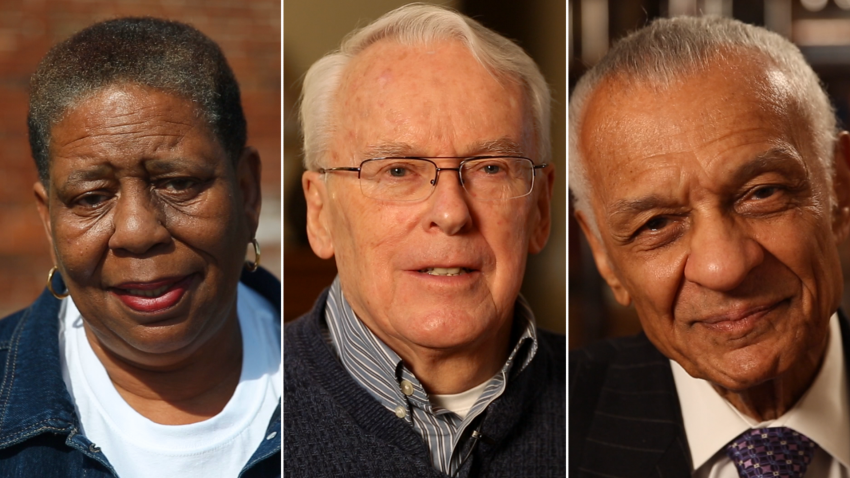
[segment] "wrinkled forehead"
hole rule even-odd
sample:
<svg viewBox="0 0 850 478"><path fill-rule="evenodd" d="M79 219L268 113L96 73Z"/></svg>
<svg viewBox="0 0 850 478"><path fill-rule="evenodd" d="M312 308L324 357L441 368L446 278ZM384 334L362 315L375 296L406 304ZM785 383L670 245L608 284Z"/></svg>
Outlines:
<svg viewBox="0 0 850 478"><path fill-rule="evenodd" d="M513 127L517 131L515 140L521 141L534 136L531 108L520 82L503 74L496 73L482 65L465 45L456 40L445 40L416 44L404 44L392 39L385 39L372 44L353 58L343 70L334 100L334 112L337 136L344 136L346 141L362 139L367 128L369 136L385 128L395 128L407 135L415 122L421 127L429 127L436 138L443 134L442 128L455 128L458 136L464 136L464 128L477 128L480 132L497 130L500 126ZM528 148L537 148L531 143Z"/></svg>
<svg viewBox="0 0 850 478"><path fill-rule="evenodd" d="M651 81L633 82L621 77L606 78L589 98L585 111L579 142L594 197L627 180L638 170L700 161L700 168L708 166L707 157L726 158L725 153L748 144L776 142L776 147L796 148L805 159L814 160L809 126L802 118L799 100L785 74L763 61L754 61L750 58L733 59L683 76L670 85L660 85Z"/></svg>
<svg viewBox="0 0 850 478"><path fill-rule="evenodd" d="M385 38L370 45L354 56L344 68L338 91L341 97L357 94L371 94L378 93L392 82L406 81L414 85L432 82L445 83L456 82L458 78L467 78L471 83L483 76L507 89L511 90L519 84L519 80L506 73L489 68L478 59L465 43L455 39L445 39L411 43L391 38Z"/></svg>

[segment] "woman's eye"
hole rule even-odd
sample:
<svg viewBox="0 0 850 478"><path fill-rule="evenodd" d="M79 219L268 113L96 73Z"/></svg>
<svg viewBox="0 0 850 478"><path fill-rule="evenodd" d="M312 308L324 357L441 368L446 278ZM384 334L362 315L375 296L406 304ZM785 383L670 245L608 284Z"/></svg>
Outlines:
<svg viewBox="0 0 850 478"><path fill-rule="evenodd" d="M163 183L163 187L168 190L174 192L182 192L192 188L197 183L194 180L185 178L178 178L169 180Z"/></svg>
<svg viewBox="0 0 850 478"><path fill-rule="evenodd" d="M104 194L88 194L83 196L76 201L76 204L87 208L91 208L96 207L108 200L108 196Z"/></svg>

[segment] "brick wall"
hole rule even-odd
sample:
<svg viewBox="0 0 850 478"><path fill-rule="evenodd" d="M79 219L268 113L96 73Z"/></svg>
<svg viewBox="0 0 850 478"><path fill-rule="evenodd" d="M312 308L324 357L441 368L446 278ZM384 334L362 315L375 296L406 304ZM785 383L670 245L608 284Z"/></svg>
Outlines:
<svg viewBox="0 0 850 478"><path fill-rule="evenodd" d="M39 60L51 46L96 21L123 16L152 16L172 19L190 23L217 42L222 48L242 88L242 99L249 126L249 143L258 149L263 159L263 218L258 237L263 247L263 263L280 277L280 181L281 177L280 108L280 0L134 0L114 1L92 0L5 0L0 5L0 173L0 317L29 304L42 290L48 270L52 265L44 232L36 211L32 190L36 175L27 140L26 121L28 80Z"/></svg>

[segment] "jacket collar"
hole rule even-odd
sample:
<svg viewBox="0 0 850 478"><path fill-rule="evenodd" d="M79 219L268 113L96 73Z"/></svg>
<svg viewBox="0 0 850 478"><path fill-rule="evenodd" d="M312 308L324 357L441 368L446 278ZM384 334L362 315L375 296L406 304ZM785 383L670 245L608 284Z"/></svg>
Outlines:
<svg viewBox="0 0 850 478"><path fill-rule="evenodd" d="M59 352L59 326L58 315L61 302L45 289L33 305L18 314L20 320L5 319L0 325L13 328L11 333L0 326L0 337L7 339L0 344L0 355L3 375L0 379L0 447L9 446L46 431L65 433L80 427L71 398L62 379Z"/></svg>

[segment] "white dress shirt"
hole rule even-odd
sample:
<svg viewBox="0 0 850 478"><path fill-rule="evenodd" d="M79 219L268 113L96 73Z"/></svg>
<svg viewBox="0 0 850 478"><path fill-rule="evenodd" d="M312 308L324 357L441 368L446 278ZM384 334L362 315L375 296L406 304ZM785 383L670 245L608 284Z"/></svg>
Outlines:
<svg viewBox="0 0 850 478"><path fill-rule="evenodd" d="M741 413L717 393L707 381L691 377L679 364L671 360L674 379L681 405L685 430L695 471L691 474L695 478L738 478L737 470L725 452L725 446L739 435L748 429L785 426L793 429L812 439L819 447L806 473L806 477L829 478L850 478L850 408L842 342L838 316L834 314L830 320L828 344L823 364L810 388L793 407L779 418L759 423Z"/></svg>

